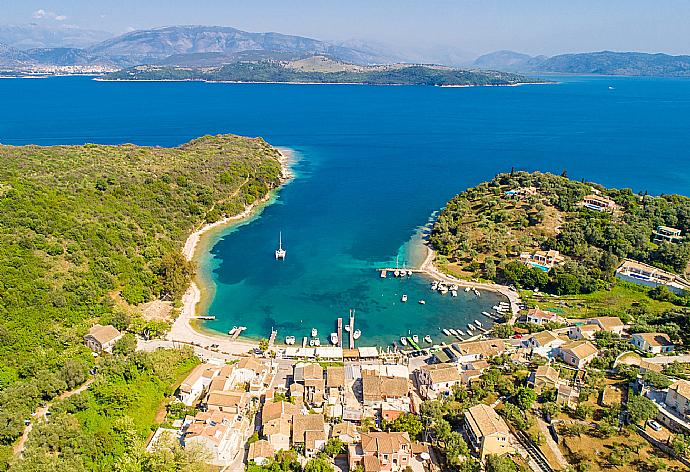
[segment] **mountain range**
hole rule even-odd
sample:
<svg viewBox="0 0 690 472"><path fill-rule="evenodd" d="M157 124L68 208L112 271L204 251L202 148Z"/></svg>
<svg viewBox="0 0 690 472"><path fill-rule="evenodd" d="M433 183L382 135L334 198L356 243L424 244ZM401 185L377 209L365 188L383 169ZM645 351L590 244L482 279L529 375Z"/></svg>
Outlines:
<svg viewBox="0 0 690 472"><path fill-rule="evenodd" d="M541 73L603 75L644 76L690 77L690 56L686 55L675 56L661 53L654 54L635 52L620 52L606 51L585 53L563 54L550 57L542 56L532 56L511 51L500 51L481 56L472 63L474 67L526 73Z"/></svg>

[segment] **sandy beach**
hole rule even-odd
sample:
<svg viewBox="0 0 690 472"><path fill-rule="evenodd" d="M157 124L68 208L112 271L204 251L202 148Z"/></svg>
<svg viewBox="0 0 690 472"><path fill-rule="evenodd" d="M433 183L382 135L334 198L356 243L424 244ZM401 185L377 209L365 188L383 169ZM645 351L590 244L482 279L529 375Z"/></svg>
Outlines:
<svg viewBox="0 0 690 472"><path fill-rule="evenodd" d="M182 298L182 308L179 316L174 322L166 338L169 342L208 348L215 344L218 352L228 355L246 354L249 350L258 347L258 343L239 338L231 342L230 336L197 330L193 324L197 306L201 300L202 293L196 281L192 282ZM189 261L195 260L199 244L210 231L241 222L251 217L253 213L273 197L275 189L263 198L246 207L241 213L224 218L216 222L207 224L190 234L183 247L182 254ZM282 169L281 186L294 177L290 168L294 158L294 154L290 149L278 148L280 155L279 159Z"/></svg>

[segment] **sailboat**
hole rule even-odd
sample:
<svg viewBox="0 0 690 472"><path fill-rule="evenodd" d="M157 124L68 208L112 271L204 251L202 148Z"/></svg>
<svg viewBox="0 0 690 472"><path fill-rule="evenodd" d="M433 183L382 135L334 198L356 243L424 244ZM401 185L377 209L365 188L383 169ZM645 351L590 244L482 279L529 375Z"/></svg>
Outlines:
<svg viewBox="0 0 690 472"><path fill-rule="evenodd" d="M279 247L275 252L275 256L276 260L281 259L285 259L286 255L286 251L282 248L282 232L280 232L279 239Z"/></svg>

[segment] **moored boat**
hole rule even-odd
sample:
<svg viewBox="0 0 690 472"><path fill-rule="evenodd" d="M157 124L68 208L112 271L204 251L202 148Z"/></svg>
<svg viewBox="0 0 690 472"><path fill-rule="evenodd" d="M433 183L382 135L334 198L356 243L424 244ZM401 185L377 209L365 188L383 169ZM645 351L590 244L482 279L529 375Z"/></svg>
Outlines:
<svg viewBox="0 0 690 472"><path fill-rule="evenodd" d="M459 336L466 336L467 334L463 331L459 329L458 328L457 332Z"/></svg>
<svg viewBox="0 0 690 472"><path fill-rule="evenodd" d="M448 329L444 328L442 331L444 335L449 336L451 335L450 331Z"/></svg>
<svg viewBox="0 0 690 472"><path fill-rule="evenodd" d="M419 336L415 334L415 335L412 336L412 340L416 343L420 342L419 341Z"/></svg>
<svg viewBox="0 0 690 472"><path fill-rule="evenodd" d="M467 325L467 326L470 332L476 329L474 325L470 324Z"/></svg>
<svg viewBox="0 0 690 472"><path fill-rule="evenodd" d="M431 344L432 342L432 337L431 339L430 335L425 335L424 340L427 343Z"/></svg>
<svg viewBox="0 0 690 472"><path fill-rule="evenodd" d="M465 287L464 291L467 292L469 292L471 289L469 286L467 287Z"/></svg>
<svg viewBox="0 0 690 472"><path fill-rule="evenodd" d="M337 345L338 343L338 337L337 333L334 332L330 334L330 341L333 345Z"/></svg>
<svg viewBox="0 0 690 472"><path fill-rule="evenodd" d="M314 346L320 346L321 342L320 344L320 340L321 339L317 338L313 340L314 342Z"/></svg>
<svg viewBox="0 0 690 472"><path fill-rule="evenodd" d="M405 301L406 303L408 299L408 295L407 294L403 294L401 298L401 300L404 304Z"/></svg>
<svg viewBox="0 0 690 472"><path fill-rule="evenodd" d="M233 328L228 331L228 334L232 336L237 330L238 328L237 326L233 326Z"/></svg>
<svg viewBox="0 0 690 472"><path fill-rule="evenodd" d="M312 328L311 331L311 337L316 337L318 334L318 330L316 328Z"/></svg>
<svg viewBox="0 0 690 472"><path fill-rule="evenodd" d="M426 301L422 299L421 301L420 299L418 303L423 305L427 302Z"/></svg>
<svg viewBox="0 0 690 472"><path fill-rule="evenodd" d="M359 329L356 329L353 334L353 339L357 340L358 339L360 338L362 333L361 332Z"/></svg>
<svg viewBox="0 0 690 472"><path fill-rule="evenodd" d="M407 337L400 337L400 341L403 346L407 346L408 342L406 338Z"/></svg>
<svg viewBox="0 0 690 472"><path fill-rule="evenodd" d="M295 336L286 336L285 339L285 344L288 345L294 345L296 340Z"/></svg>
<svg viewBox="0 0 690 472"><path fill-rule="evenodd" d="M456 335L458 334L456 330L451 328L450 330L449 328L449 332L454 336L458 336Z"/></svg>
<svg viewBox="0 0 690 472"><path fill-rule="evenodd" d="M451 290L451 293L452 297L457 297L458 295L458 294L457 290Z"/></svg>
<svg viewBox="0 0 690 472"><path fill-rule="evenodd" d="M482 323L478 320L474 320L474 322L478 327L482 327Z"/></svg>

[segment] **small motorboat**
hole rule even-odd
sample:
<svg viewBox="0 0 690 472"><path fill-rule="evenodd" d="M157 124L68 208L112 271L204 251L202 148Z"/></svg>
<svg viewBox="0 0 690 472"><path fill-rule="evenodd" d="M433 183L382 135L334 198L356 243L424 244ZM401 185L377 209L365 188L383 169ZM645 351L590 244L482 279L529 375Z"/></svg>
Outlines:
<svg viewBox="0 0 690 472"><path fill-rule="evenodd" d="M330 334L330 340L331 344L336 345L338 344L338 337L337 333L334 332Z"/></svg>
<svg viewBox="0 0 690 472"><path fill-rule="evenodd" d="M453 283L450 287L450 290L453 291L457 291L458 289L458 285L454 284Z"/></svg>
<svg viewBox="0 0 690 472"><path fill-rule="evenodd" d="M400 337L400 341L403 346L407 346L408 342L406 338L407 337Z"/></svg>
<svg viewBox="0 0 690 472"><path fill-rule="evenodd" d="M419 343L419 336L415 334L416 335L412 335L412 339L415 343Z"/></svg>
<svg viewBox="0 0 690 472"><path fill-rule="evenodd" d="M394 276L397 277L401 276L400 275L400 271L399 270L395 270L394 272Z"/></svg>
<svg viewBox="0 0 690 472"><path fill-rule="evenodd" d="M469 292L471 289L469 286L464 289L465 292Z"/></svg>
<svg viewBox="0 0 690 472"><path fill-rule="evenodd" d="M311 331L311 337L316 337L318 334L318 332L316 328L312 328Z"/></svg>
<svg viewBox="0 0 690 472"><path fill-rule="evenodd" d="M487 317L492 318L493 316L493 315L485 311L483 311L482 314Z"/></svg>
<svg viewBox="0 0 690 472"><path fill-rule="evenodd" d="M405 270L400 270L400 277L405 277L407 275L407 271Z"/></svg>
<svg viewBox="0 0 690 472"><path fill-rule="evenodd" d="M431 286L431 290L437 290L439 286L438 282L432 282Z"/></svg>
<svg viewBox="0 0 690 472"><path fill-rule="evenodd" d="M317 347L321 345L320 340L321 339L317 338L313 340L314 344L314 346L318 346Z"/></svg>
<svg viewBox="0 0 690 472"><path fill-rule="evenodd" d="M463 331L459 329L458 328L457 332L459 336L466 336L467 334Z"/></svg>
<svg viewBox="0 0 690 472"><path fill-rule="evenodd" d="M458 333L457 332L455 329L449 329L449 331L453 336L457 336Z"/></svg>
<svg viewBox="0 0 690 472"><path fill-rule="evenodd" d="M474 325L470 324L467 325L467 326L470 332L476 329Z"/></svg>
<svg viewBox="0 0 690 472"><path fill-rule="evenodd" d="M478 327L482 327L482 323L478 320L474 320L474 322Z"/></svg>
<svg viewBox="0 0 690 472"><path fill-rule="evenodd" d="M424 341L427 343L431 344L432 342L432 337L431 339L430 335L426 335L425 337L424 335Z"/></svg>
<svg viewBox="0 0 690 472"><path fill-rule="evenodd" d="M385 270L381 270L380 277L381 278L386 278L387 275Z"/></svg>
<svg viewBox="0 0 690 472"><path fill-rule="evenodd" d="M314 347L315 345L315 340L313 339L309 341L309 346Z"/></svg>
<svg viewBox="0 0 690 472"><path fill-rule="evenodd" d="M407 273L408 276L412 276L413 273L412 270L408 270Z"/></svg>
<svg viewBox="0 0 690 472"><path fill-rule="evenodd" d="M451 290L450 292L452 296L453 297L457 297L458 295L458 294L457 290Z"/></svg>
<svg viewBox="0 0 690 472"><path fill-rule="evenodd" d="M401 300L403 303L408 301L408 296L407 294L403 294L401 298Z"/></svg>
<svg viewBox="0 0 690 472"><path fill-rule="evenodd" d="M451 334L449 330L444 328L442 331L444 335L448 336L452 335Z"/></svg>
<svg viewBox="0 0 690 472"><path fill-rule="evenodd" d="M439 287L438 291L443 294L448 293L448 289L447 286L443 285Z"/></svg>
<svg viewBox="0 0 690 472"><path fill-rule="evenodd" d="M350 325L348 324L346 324L344 328L345 330L345 331L349 332L350 330Z"/></svg>
<svg viewBox="0 0 690 472"><path fill-rule="evenodd" d="M358 339L361 337L361 330L357 329L356 329L353 334L353 339L357 340Z"/></svg>
<svg viewBox="0 0 690 472"><path fill-rule="evenodd" d="M480 297L480 293L479 290L475 289L473 289L474 294L478 297Z"/></svg>
<svg viewBox="0 0 690 472"><path fill-rule="evenodd" d="M285 339L285 344L288 345L294 345L296 340L295 336L286 336Z"/></svg>
<svg viewBox="0 0 690 472"><path fill-rule="evenodd" d="M427 302L426 301L422 299L421 301L420 299L418 303L423 305Z"/></svg>

